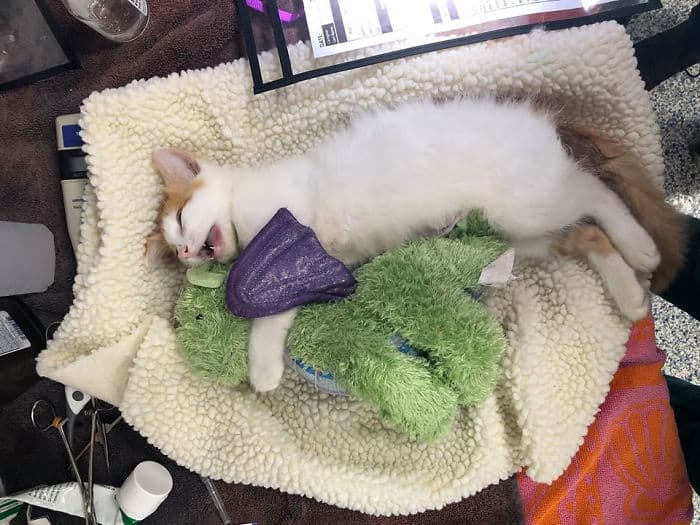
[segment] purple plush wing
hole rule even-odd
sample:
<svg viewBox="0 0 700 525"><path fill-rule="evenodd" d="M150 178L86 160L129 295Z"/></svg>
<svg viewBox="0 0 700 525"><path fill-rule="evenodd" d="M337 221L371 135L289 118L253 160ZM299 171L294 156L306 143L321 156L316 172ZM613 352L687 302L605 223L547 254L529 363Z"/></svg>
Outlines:
<svg viewBox="0 0 700 525"><path fill-rule="evenodd" d="M297 306L317 302L336 301L354 293L356 282L351 272L338 260L330 256L323 248L312 230L300 224L288 210L284 208L279 210L244 250L230 272L226 286L226 301L228 309L237 316L245 318L264 317L285 311Z"/></svg>

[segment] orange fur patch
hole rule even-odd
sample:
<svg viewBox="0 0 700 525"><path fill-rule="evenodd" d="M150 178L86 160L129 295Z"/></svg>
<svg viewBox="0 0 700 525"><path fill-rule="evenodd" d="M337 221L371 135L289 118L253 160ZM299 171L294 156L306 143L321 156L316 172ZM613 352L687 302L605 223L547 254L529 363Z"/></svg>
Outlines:
<svg viewBox="0 0 700 525"><path fill-rule="evenodd" d="M603 230L597 226L592 224L582 224L566 231L560 239L553 244L553 250L560 255L565 256L581 257L585 258L587 254L592 252L602 255L609 255L616 252L616 250Z"/></svg>
<svg viewBox="0 0 700 525"><path fill-rule="evenodd" d="M161 219L166 214L174 211L177 212L183 208L191 198L195 191L203 186L204 182L200 179L196 178L188 185L181 185L166 187L165 194L165 199L162 206L159 218Z"/></svg>
<svg viewBox="0 0 700 525"><path fill-rule="evenodd" d="M148 236L144 247L149 265L153 266L157 266L162 263L167 264L174 263L177 259L175 248L167 243L163 235L161 228L163 217L167 214L172 212L176 213L184 207L191 198L195 191L203 186L204 182L200 179L194 178L190 184L184 185L166 186L165 191L165 196L160 208L157 221L157 225L153 232Z"/></svg>

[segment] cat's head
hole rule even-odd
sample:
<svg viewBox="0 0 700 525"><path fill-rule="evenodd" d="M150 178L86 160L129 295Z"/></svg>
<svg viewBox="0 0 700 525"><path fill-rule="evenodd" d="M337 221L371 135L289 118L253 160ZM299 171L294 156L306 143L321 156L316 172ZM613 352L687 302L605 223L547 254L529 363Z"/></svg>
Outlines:
<svg viewBox="0 0 700 525"><path fill-rule="evenodd" d="M147 241L146 249L149 263L155 265L178 258L185 265L192 266L211 260L228 262L238 254L237 237L231 214L231 199L225 182L226 176L222 169L214 164L197 160L191 155L181 150L161 148L154 151L152 156L153 162L164 183L165 193L158 220L158 227Z"/></svg>

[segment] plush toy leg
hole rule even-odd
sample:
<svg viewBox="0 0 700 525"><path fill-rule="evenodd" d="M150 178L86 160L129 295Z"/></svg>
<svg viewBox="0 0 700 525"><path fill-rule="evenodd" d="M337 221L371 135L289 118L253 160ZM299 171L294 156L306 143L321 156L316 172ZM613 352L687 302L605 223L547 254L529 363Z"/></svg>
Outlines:
<svg viewBox="0 0 700 525"><path fill-rule="evenodd" d="M321 305L310 306L301 310L289 337L289 342L293 355L321 370L332 370L336 381L354 396L367 401L379 408L385 421L403 433L420 440L429 441L441 435L450 427L457 411L457 393L441 382L431 371L426 360L401 354L389 339L390 327L367 318L366 312L360 312L351 300L333 306Z"/></svg>
<svg viewBox="0 0 700 525"><path fill-rule="evenodd" d="M431 361L435 374L458 393L460 404L470 406L482 402L491 392L500 376L500 358L506 346L506 341L501 328L483 305L471 299L463 293L450 289L439 294L440 302L433 305L431 314L440 319L441 323L416 323L398 328L401 334L419 349L429 348Z"/></svg>
<svg viewBox="0 0 700 525"><path fill-rule="evenodd" d="M409 245L402 249L402 256L378 258L358 280L364 285L362 302L371 303L371 308L415 348L427 352L435 374L459 394L460 404L473 405L483 401L493 389L500 374L499 362L506 345L502 330L483 305L471 299L465 292L465 288L474 288L482 269L502 253L503 243L475 240L473 244L458 241L436 239Z"/></svg>

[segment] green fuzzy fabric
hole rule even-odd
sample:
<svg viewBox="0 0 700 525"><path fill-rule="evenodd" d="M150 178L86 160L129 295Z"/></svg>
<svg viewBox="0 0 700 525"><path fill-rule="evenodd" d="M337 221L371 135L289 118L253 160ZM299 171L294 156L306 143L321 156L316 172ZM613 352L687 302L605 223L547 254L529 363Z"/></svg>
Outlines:
<svg viewBox="0 0 700 525"><path fill-rule="evenodd" d="M483 305L470 296L479 292L478 280L482 270L508 248L478 214L471 214L460 221L448 237L418 240L376 258L354 272L359 285L354 295L338 303L309 305L301 309L290 332L288 342L292 356L319 370L331 372L335 381L353 396L374 404L389 425L415 439L433 441L449 428L460 405L473 406L484 400L493 389L500 376L500 359L506 343L502 330ZM206 288L187 283L175 307L176 331L179 347L197 373L231 387L247 380L247 352L248 322L229 313L225 306L225 286ZM417 357L401 353L390 339L391 334L398 334L420 353Z"/></svg>
<svg viewBox="0 0 700 525"><path fill-rule="evenodd" d="M249 321L233 316L225 307L224 286L209 288L188 284L182 290L175 307L175 322L178 347L191 363L195 371L205 377L230 386L236 385L247 380L248 375L246 346L248 337Z"/></svg>

